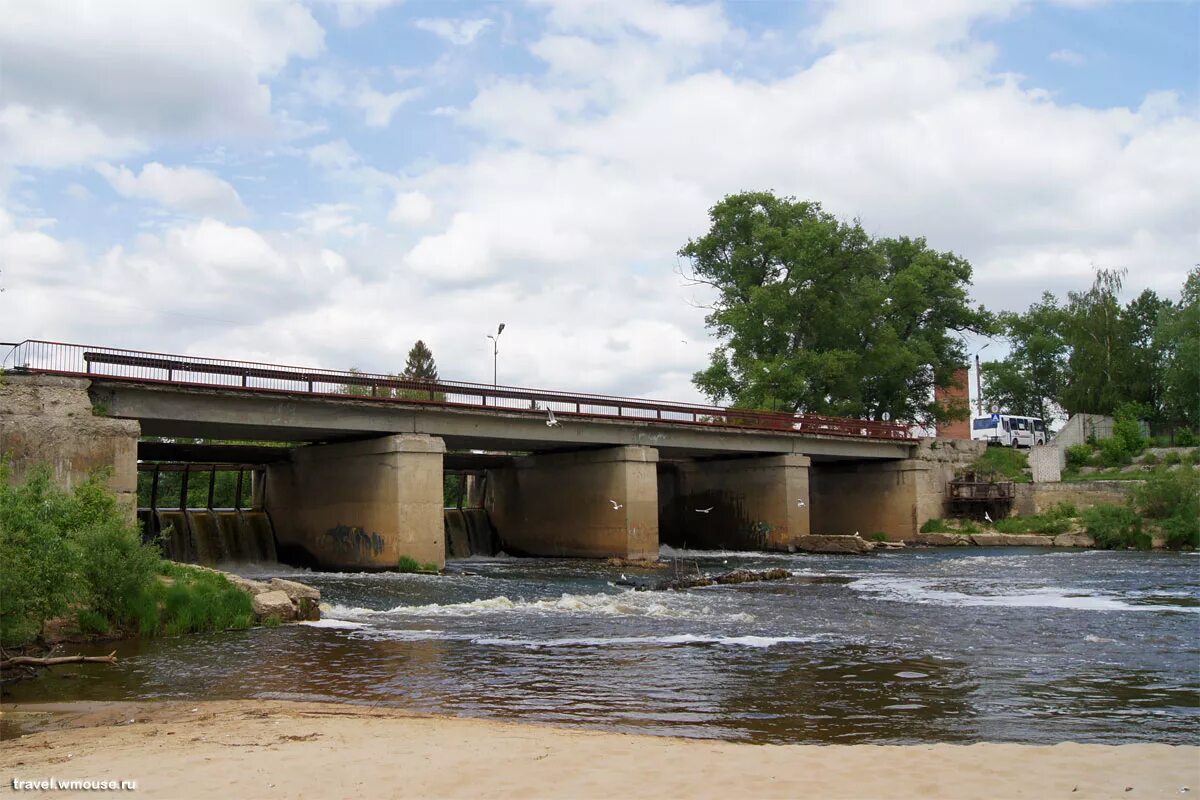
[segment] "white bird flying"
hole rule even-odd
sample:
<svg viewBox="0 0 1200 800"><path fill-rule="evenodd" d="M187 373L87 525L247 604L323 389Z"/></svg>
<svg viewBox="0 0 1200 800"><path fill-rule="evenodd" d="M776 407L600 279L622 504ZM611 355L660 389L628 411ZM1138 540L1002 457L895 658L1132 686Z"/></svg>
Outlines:
<svg viewBox="0 0 1200 800"><path fill-rule="evenodd" d="M610 499L609 501L612 505L614 510L619 510L623 508L623 504L619 504L614 500Z"/></svg>
<svg viewBox="0 0 1200 800"><path fill-rule="evenodd" d="M802 508L806 506L805 502L802 500L800 500L796 503L798 507Z"/></svg>
<svg viewBox="0 0 1200 800"><path fill-rule="evenodd" d="M695 509L695 511L699 513L706 514L710 513L713 509L715 507L708 507L710 508L700 509Z"/></svg>
<svg viewBox="0 0 1200 800"><path fill-rule="evenodd" d="M985 511L984 516L985 521L989 523L992 523L993 521L988 512Z"/></svg>
<svg viewBox="0 0 1200 800"><path fill-rule="evenodd" d="M554 414L553 410L547 407L548 418L545 424L548 427L557 427L561 424L557 420Z"/></svg>

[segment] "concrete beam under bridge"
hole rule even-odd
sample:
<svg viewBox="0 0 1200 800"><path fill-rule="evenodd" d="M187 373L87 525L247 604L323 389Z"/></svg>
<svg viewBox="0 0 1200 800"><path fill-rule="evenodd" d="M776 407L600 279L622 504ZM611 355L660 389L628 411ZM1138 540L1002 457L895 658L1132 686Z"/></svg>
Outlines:
<svg viewBox="0 0 1200 800"><path fill-rule="evenodd" d="M695 458L746 455L805 455L817 460L895 460L910 457L916 445L912 442L723 428L621 419L578 418L560 415L560 425L551 429L539 415L475 409L421 407L395 402L322 398L173 386L159 386L95 379L91 390L94 401L106 408L109 416L139 420L144 435L324 442L402 433L439 436L451 450L483 449L497 451L540 452L621 446L653 447L665 458Z"/></svg>

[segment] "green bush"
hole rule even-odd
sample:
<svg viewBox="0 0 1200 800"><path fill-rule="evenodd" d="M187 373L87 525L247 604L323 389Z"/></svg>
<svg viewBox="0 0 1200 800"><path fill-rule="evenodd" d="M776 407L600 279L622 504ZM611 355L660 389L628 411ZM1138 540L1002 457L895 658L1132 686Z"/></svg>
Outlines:
<svg viewBox="0 0 1200 800"><path fill-rule="evenodd" d="M1041 516L1050 519L1072 519L1079 516L1079 512L1077 508L1073 503L1067 502L1059 502L1049 507Z"/></svg>
<svg viewBox="0 0 1200 800"><path fill-rule="evenodd" d="M1047 515L1019 516L997 520L994 524L995 529L1001 533L1016 534L1038 533L1045 534L1056 534L1068 532L1071 526L1069 517L1060 517Z"/></svg>
<svg viewBox="0 0 1200 800"><path fill-rule="evenodd" d="M1087 444L1070 445L1066 450L1065 454L1066 464L1068 468L1078 469L1089 464L1093 456L1093 448Z"/></svg>
<svg viewBox="0 0 1200 800"><path fill-rule="evenodd" d="M1174 439L1175 446L1186 447L1194 447L1199 443L1196 434L1189 428L1181 428L1176 431Z"/></svg>
<svg viewBox="0 0 1200 800"><path fill-rule="evenodd" d="M873 532L870 537L871 540L877 542L886 542L888 539L887 534L883 532Z"/></svg>
<svg viewBox="0 0 1200 800"><path fill-rule="evenodd" d="M20 485L11 484L8 466L0 465L0 643L17 646L38 639L47 620L73 617L85 633L137 631L147 635L249 626L253 619L250 598L218 573L164 562L155 548L143 544L137 526L129 521L105 485L107 474L99 471L71 493L55 485L49 468L33 468Z"/></svg>
<svg viewBox="0 0 1200 800"><path fill-rule="evenodd" d="M1159 463L1160 459L1155 453L1150 452L1143 455L1141 459L1141 463L1147 466L1155 466Z"/></svg>
<svg viewBox="0 0 1200 800"><path fill-rule="evenodd" d="M977 472L994 474L1016 482L1028 482L1030 478L1026 473L1028 469L1028 454L1014 448L990 447L974 462L973 467Z"/></svg>
<svg viewBox="0 0 1200 800"><path fill-rule="evenodd" d="M399 557L397 565L397 571L405 573L411 573L420 571L420 564L414 559L406 555L403 555Z"/></svg>
<svg viewBox="0 0 1200 800"><path fill-rule="evenodd" d="M1141 424L1135 419L1125 419L1114 422L1113 431L1113 439L1119 441L1124 452L1131 457L1139 454L1145 449L1146 441L1142 435Z"/></svg>
<svg viewBox="0 0 1200 800"><path fill-rule="evenodd" d="M1180 464L1182 460L1181 455L1178 451L1172 451L1164 455L1162 462L1165 465L1176 465Z"/></svg>
<svg viewBox="0 0 1200 800"><path fill-rule="evenodd" d="M982 526L971 520L960 520L958 523L956 533L973 534L982 532Z"/></svg>
<svg viewBox="0 0 1200 800"><path fill-rule="evenodd" d="M1101 466L1114 467L1130 464L1131 456L1124 439L1115 437L1099 440L1099 453Z"/></svg>
<svg viewBox="0 0 1200 800"><path fill-rule="evenodd" d="M1099 504L1087 509L1082 514L1083 524L1098 546L1107 549L1123 549L1128 548L1149 549L1151 544L1150 537L1142 532L1141 520L1137 513L1129 507L1112 504Z"/></svg>
<svg viewBox="0 0 1200 800"><path fill-rule="evenodd" d="M1133 494L1133 505L1144 517L1161 520L1177 516L1186 516L1200 520L1200 474L1193 470L1169 470L1159 469L1150 474L1146 481L1136 488Z"/></svg>
<svg viewBox="0 0 1200 800"><path fill-rule="evenodd" d="M1162 527L1165 539L1165 544L1168 548L1177 549L1185 548L1200 549L1200 517L1176 516L1164 521Z"/></svg>
<svg viewBox="0 0 1200 800"><path fill-rule="evenodd" d="M421 571L425 572L436 573L440 571L436 563L432 562L429 562L421 565Z"/></svg>
<svg viewBox="0 0 1200 800"><path fill-rule="evenodd" d="M952 530L945 520L936 518L927 520L920 528L920 533L945 533L952 532Z"/></svg>

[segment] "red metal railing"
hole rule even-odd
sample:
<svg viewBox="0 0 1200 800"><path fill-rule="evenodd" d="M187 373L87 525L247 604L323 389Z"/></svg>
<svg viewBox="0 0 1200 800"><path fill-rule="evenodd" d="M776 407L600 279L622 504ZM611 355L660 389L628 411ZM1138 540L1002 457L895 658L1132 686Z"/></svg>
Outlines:
<svg viewBox="0 0 1200 800"><path fill-rule="evenodd" d="M736 409L580 393L572 393L442 380L432 382L407 379L394 375L205 358L34 340L0 345L9 348L0 363L3 369L102 379L244 391L308 395L345 400L389 401L430 406L482 409L549 416L614 419L681 424L874 439L912 440L910 431L903 423Z"/></svg>

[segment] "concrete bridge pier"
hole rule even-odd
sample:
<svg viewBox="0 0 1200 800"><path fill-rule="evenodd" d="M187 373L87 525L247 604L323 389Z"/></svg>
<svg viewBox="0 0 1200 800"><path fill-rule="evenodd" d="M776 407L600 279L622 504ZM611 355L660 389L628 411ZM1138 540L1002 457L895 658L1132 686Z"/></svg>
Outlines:
<svg viewBox="0 0 1200 800"><path fill-rule="evenodd" d="M767 550L788 551L810 532L809 457L792 454L773 456L686 462L672 465L660 473L659 488L663 541L674 546L704 549Z"/></svg>
<svg viewBox="0 0 1200 800"><path fill-rule="evenodd" d="M394 570L403 555L423 564L445 565L442 464L445 447L441 438L415 434L399 434L361 441L296 448L290 461L268 465L265 489L265 506L273 521L281 560L309 562L326 569L365 570Z"/></svg>
<svg viewBox="0 0 1200 800"><path fill-rule="evenodd" d="M656 476L657 450L642 446L623 446L589 451L532 455L517 459L513 466L488 471L485 504L503 547L510 552L541 556L646 559L657 559L659 540Z"/></svg>

